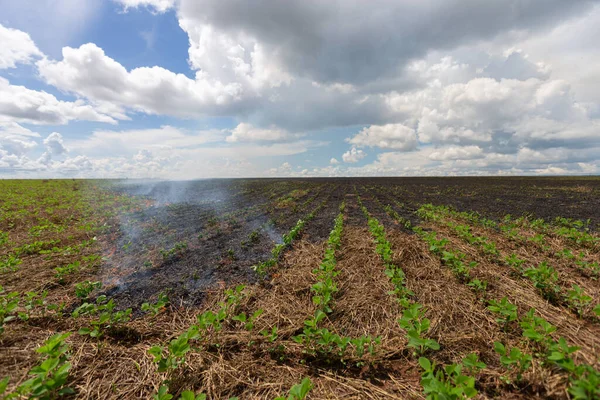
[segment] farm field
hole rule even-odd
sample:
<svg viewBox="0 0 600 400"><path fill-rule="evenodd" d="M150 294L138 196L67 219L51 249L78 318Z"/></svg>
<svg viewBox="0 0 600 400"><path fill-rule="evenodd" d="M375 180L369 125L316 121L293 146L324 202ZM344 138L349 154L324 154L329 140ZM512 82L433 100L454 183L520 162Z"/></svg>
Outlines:
<svg viewBox="0 0 600 400"><path fill-rule="evenodd" d="M403 399L519 398L600 399L600 178L369 178L213 180L185 182L138 182L87 180L2 180L0 186L0 398L162 399Z"/></svg>

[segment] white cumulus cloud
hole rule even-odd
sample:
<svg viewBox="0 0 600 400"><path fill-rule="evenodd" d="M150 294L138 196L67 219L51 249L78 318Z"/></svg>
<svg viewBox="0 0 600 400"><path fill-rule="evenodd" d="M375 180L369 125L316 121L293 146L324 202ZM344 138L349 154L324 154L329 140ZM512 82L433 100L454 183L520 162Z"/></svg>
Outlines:
<svg viewBox="0 0 600 400"><path fill-rule="evenodd" d="M82 120L104 122L113 124L117 121L110 116L99 112L95 108L81 100L77 100L73 102L59 100L53 95L43 91L38 91L29 89L23 86L12 85L4 78L0 77L0 118L20 123L24 122L35 124L52 124L54 125L65 124L72 120Z"/></svg>
<svg viewBox="0 0 600 400"><path fill-rule="evenodd" d="M355 163L366 157L366 153L362 150L355 147L352 147L349 151L345 152L342 156L343 161L346 163Z"/></svg>
<svg viewBox="0 0 600 400"><path fill-rule="evenodd" d="M417 138L415 130L402 124L388 124L381 126L373 125L363 129L356 135L348 140L349 143L361 147L378 147L384 149L390 149L406 151L414 150L417 146Z"/></svg>
<svg viewBox="0 0 600 400"><path fill-rule="evenodd" d="M12 68L16 67L17 63L29 64L34 58L44 56L28 34L19 30L8 28L0 24L0 43L2 44L0 47L0 69Z"/></svg>

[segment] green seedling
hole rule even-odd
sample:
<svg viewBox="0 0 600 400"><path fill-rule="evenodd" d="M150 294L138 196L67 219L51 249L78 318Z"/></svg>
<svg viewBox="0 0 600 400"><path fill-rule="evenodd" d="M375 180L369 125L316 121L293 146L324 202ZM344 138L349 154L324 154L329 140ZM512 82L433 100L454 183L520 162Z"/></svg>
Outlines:
<svg viewBox="0 0 600 400"><path fill-rule="evenodd" d="M276 397L275 400L301 400L305 399L307 395L313 387L311 380L307 376L300 383L293 386L290 389L287 397L283 396Z"/></svg>
<svg viewBox="0 0 600 400"><path fill-rule="evenodd" d="M41 399L54 399L69 394L75 394L74 390L65 386L71 365L68 361L69 355L69 346L65 341L72 333L64 333L51 336L36 352L42 354L40 364L32 368L29 373L32 377L17 387L14 393L9 394L7 398L27 397Z"/></svg>
<svg viewBox="0 0 600 400"><path fill-rule="evenodd" d="M189 342L200 337L199 329L197 325L192 325L188 330L176 338L172 340L166 348L162 348L161 346L153 346L147 352L154 357L153 360L158 366L158 372L173 371L186 362L185 357L188 352L192 349Z"/></svg>
<svg viewBox="0 0 600 400"><path fill-rule="evenodd" d="M49 292L45 291L41 293L33 292L27 292L24 297L24 302L23 311L18 312L18 316L21 320L26 321L30 318L31 311L37 307L40 307L42 310L42 314L44 317L46 310L46 298L48 293Z"/></svg>
<svg viewBox="0 0 600 400"><path fill-rule="evenodd" d="M500 317L495 320L502 325L505 330L509 323L517 319L517 307L509 302L507 298L505 297L498 301L491 299L489 302L488 309Z"/></svg>
<svg viewBox="0 0 600 400"><path fill-rule="evenodd" d="M522 267L525 262L525 260L520 259L516 254L512 254L508 256L505 259L506 264L513 269L519 272L522 272Z"/></svg>
<svg viewBox="0 0 600 400"><path fill-rule="evenodd" d="M180 397L179 400L206 400L207 398L206 394L201 393L201 394L196 395L193 391L187 390L182 392Z"/></svg>
<svg viewBox="0 0 600 400"><path fill-rule="evenodd" d="M56 273L55 276L60 282L63 282L64 278L69 275L77 273L80 270L81 264L80 260L75 262L71 263L66 266L62 267L57 267L54 269Z"/></svg>
<svg viewBox="0 0 600 400"><path fill-rule="evenodd" d="M556 285L558 278L558 274L556 270L548 265L547 262L541 262L538 266L527 269L523 271L523 275L531 280L536 288L540 290L544 297L550 300L556 300L557 296L560 291L560 287Z"/></svg>
<svg viewBox="0 0 600 400"><path fill-rule="evenodd" d="M570 355L580 349L576 346L569 346L565 339L561 337L558 342L552 341L549 344L549 351L547 356L547 360L553 363L560 368L570 373L574 373L576 371L576 367L572 358Z"/></svg>
<svg viewBox="0 0 600 400"><path fill-rule="evenodd" d="M471 375L475 375L481 371L482 369L486 368L486 364L480 361L479 360L479 356L475 353L471 353L465 357L462 361L463 366L465 370Z"/></svg>
<svg viewBox="0 0 600 400"><path fill-rule="evenodd" d="M231 319L235 321L238 321L244 324L244 328L249 331L250 331L254 328L254 324L257 319L263 314L264 310L262 309L258 309L258 310L254 312L251 316L247 317L247 315L243 312L237 316L233 316Z"/></svg>
<svg viewBox="0 0 600 400"><path fill-rule="evenodd" d="M149 312L153 316L155 316L165 309L165 308L169 303L169 299L167 293L159 293L158 300L154 303L142 303L141 310L145 312Z"/></svg>
<svg viewBox="0 0 600 400"><path fill-rule="evenodd" d="M75 318L85 315L96 317L89 322L91 326L80 328L78 332L81 335L88 335L94 338L99 338L103 336L105 330L109 329L129 321L131 317L132 310L131 308L121 311L114 311L115 305L114 300L107 301L106 296L102 295L97 298L95 303L84 303L73 311L72 316Z"/></svg>
<svg viewBox="0 0 600 400"><path fill-rule="evenodd" d="M571 378L570 385L568 391L574 400L600 399L600 373L592 367L587 365L583 365L578 367L574 377Z"/></svg>
<svg viewBox="0 0 600 400"><path fill-rule="evenodd" d="M566 296L566 300L569 305L574 309L575 309L580 318L582 317L585 310L588 307L592 300L592 298L584 293L582 288L577 285L573 285L571 289L567 292Z"/></svg>
<svg viewBox="0 0 600 400"><path fill-rule="evenodd" d="M1 260L0 261L0 273L4 273L13 272L17 271L22 262L16 255L8 255L7 257Z"/></svg>
<svg viewBox="0 0 600 400"><path fill-rule="evenodd" d="M479 294L482 294L486 292L488 283L486 282L488 281L482 281L478 279L472 279L467 285L473 289L473 290Z"/></svg>
<svg viewBox="0 0 600 400"><path fill-rule="evenodd" d="M157 393L153 395L153 399L156 400L169 400L173 399L173 395L169 394L168 391L169 389L167 385L161 385Z"/></svg>
<svg viewBox="0 0 600 400"><path fill-rule="evenodd" d="M425 357L421 357L418 362L423 370L421 381L424 392L428 400L435 400L439 399L456 400L467 398L471 398L477 395L477 391L475 388L475 379L471 376L462 374L463 364L454 364L448 365L443 368L436 368L435 364Z"/></svg>
<svg viewBox="0 0 600 400"><path fill-rule="evenodd" d="M500 342L494 342L494 351L500 355L500 361L505 367L511 371L516 372L517 376L517 381L521 381L524 372L531 367L532 361L532 356L522 352L518 347L514 347L510 350ZM507 383L511 383L509 378L503 378Z"/></svg>
<svg viewBox="0 0 600 400"><path fill-rule="evenodd" d="M403 315L398 321L400 327L406 331L408 338L408 342L407 347L415 349L415 354L421 355L426 349L439 350L440 347L437 341L425 337L430 327L430 320L424 317L424 312L421 305L417 303L414 303L404 310Z"/></svg>
<svg viewBox="0 0 600 400"><path fill-rule="evenodd" d="M171 249L167 250L163 249L159 250L160 254L162 255L163 259L168 259L177 255L179 255L185 251L188 247L188 244L185 242L177 242Z"/></svg>
<svg viewBox="0 0 600 400"><path fill-rule="evenodd" d="M552 340L551 334L556 331L556 327L552 325L543 318L535 316L535 309L531 308L520 322L520 325L523 330L523 336L545 346Z"/></svg>
<svg viewBox="0 0 600 400"><path fill-rule="evenodd" d="M0 284L0 336L4 331L4 325L9 322L15 319L15 315L12 315L17 308L19 304L19 296L18 292L10 292L5 294L4 288Z"/></svg>
<svg viewBox="0 0 600 400"><path fill-rule="evenodd" d="M444 250L442 253L442 259L445 265L446 265L452 270L459 280L465 282L470 279L470 270L476 267L477 263L473 261L467 264L463 261L466 256L462 253L458 252L456 253L449 251Z"/></svg>
<svg viewBox="0 0 600 400"><path fill-rule="evenodd" d="M278 330L277 326L273 326L271 330L271 331L264 330L260 331L260 334L264 337L270 342L272 343L277 340L278 336Z"/></svg>
<svg viewBox="0 0 600 400"><path fill-rule="evenodd" d="M87 280L75 285L75 292L77 297L84 300L88 298L89 294L95 290L102 288L102 283L98 281L94 282Z"/></svg>

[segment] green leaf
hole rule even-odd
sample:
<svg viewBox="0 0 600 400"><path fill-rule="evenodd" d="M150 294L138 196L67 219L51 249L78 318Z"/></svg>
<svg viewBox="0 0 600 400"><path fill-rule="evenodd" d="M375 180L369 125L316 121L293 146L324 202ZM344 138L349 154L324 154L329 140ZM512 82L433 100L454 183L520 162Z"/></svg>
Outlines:
<svg viewBox="0 0 600 400"><path fill-rule="evenodd" d="M6 391L9 381L9 377L4 377L0 382L0 395L1 395Z"/></svg>
<svg viewBox="0 0 600 400"><path fill-rule="evenodd" d="M86 328L81 328L78 330L78 334L83 336L84 335L90 335L92 330L88 327L84 327Z"/></svg>
<svg viewBox="0 0 600 400"><path fill-rule="evenodd" d="M426 371L431 371L431 364L430 360L424 357L420 357L418 361L420 366Z"/></svg>
<svg viewBox="0 0 600 400"><path fill-rule="evenodd" d="M501 355L505 355L506 353L506 349L504 345L500 342L494 342L494 348L495 352Z"/></svg>
<svg viewBox="0 0 600 400"><path fill-rule="evenodd" d="M194 392L188 390L181 392L180 400L196 400L196 396L195 396Z"/></svg>

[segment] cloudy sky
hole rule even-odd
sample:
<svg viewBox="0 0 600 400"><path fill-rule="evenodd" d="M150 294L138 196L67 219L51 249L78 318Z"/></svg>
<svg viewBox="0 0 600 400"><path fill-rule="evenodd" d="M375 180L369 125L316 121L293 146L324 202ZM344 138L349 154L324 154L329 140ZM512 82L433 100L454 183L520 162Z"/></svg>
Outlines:
<svg viewBox="0 0 600 400"><path fill-rule="evenodd" d="M305 0L299 1L255 0L0 0L0 177L112 177L185 179L214 177L269 176L600 174L600 1L574 0Z"/></svg>

